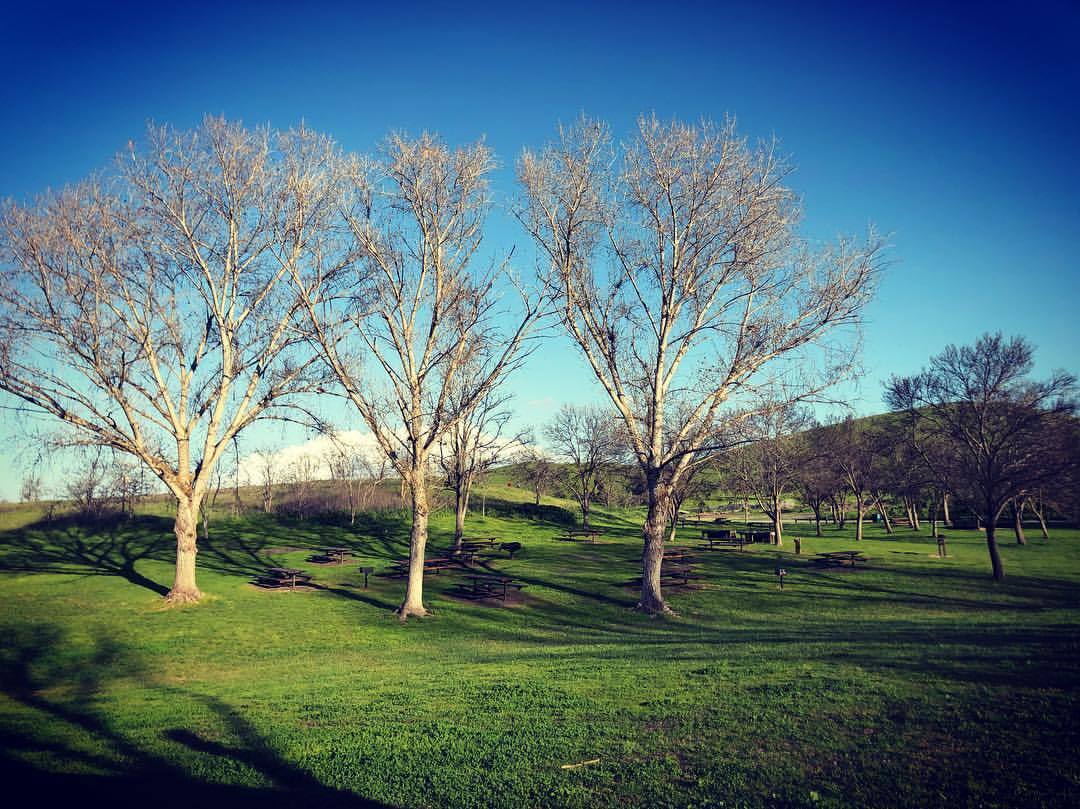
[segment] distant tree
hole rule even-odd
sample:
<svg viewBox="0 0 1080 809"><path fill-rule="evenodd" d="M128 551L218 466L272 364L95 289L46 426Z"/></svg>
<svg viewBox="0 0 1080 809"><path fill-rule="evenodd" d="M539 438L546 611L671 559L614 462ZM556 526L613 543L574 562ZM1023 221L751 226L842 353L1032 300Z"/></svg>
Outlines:
<svg viewBox="0 0 1080 809"><path fill-rule="evenodd" d="M996 540L997 521L1008 504L1067 474L1079 460L1073 452L1055 452L1062 437L1075 432L1074 422L1076 377L1059 370L1042 382L1029 379L1033 364L1033 348L1022 338L1007 339L998 333L982 335L973 346L950 346L930 360L930 365L914 377L892 377L885 387L888 406L907 414L911 442L945 487L979 516L985 531L994 579L1001 581L1005 575Z"/></svg>
<svg viewBox="0 0 1080 809"><path fill-rule="evenodd" d="M826 435L833 467L854 500L856 521L856 541L862 541L866 513L874 501L874 488L875 466L879 451L880 432L869 422L848 417L828 427Z"/></svg>
<svg viewBox="0 0 1080 809"><path fill-rule="evenodd" d="M833 497L844 485L830 460L824 428L811 424L802 436L803 451L800 455L795 471L795 484L803 501L811 510L814 515L816 536L823 536L822 527L823 511L830 506ZM833 515L835 523L835 509Z"/></svg>
<svg viewBox="0 0 1080 809"><path fill-rule="evenodd" d="M131 455L159 479L176 500L176 565L169 603L196 602L201 595L196 582L197 514L217 463L234 437L260 418L299 415L303 394L325 387L324 371L297 326L299 306L290 278L307 276L311 268L343 260L334 228L343 198L341 162L334 143L303 128L287 132L251 130L219 118L207 118L197 130L185 132L151 126L144 149L133 145L116 163L116 170L26 204L7 204L0 217L0 388L28 410L58 419L74 434L73 441Z"/></svg>
<svg viewBox="0 0 1080 809"><path fill-rule="evenodd" d="M311 512L313 489L319 470L319 460L310 453L302 453L290 463L286 473L286 480L290 484L291 506L296 517L302 520L311 516Z"/></svg>
<svg viewBox="0 0 1080 809"><path fill-rule="evenodd" d="M437 455L439 466L443 473L446 487L454 493L455 531L452 548L456 554L460 549L473 486L478 483L488 471L518 447L522 445L524 433L508 433L511 412L507 407L509 396L494 388L489 390L470 407L461 411L462 415L448 431L439 446ZM470 388L466 386L457 390L457 395L468 395ZM455 409L462 408L459 402Z"/></svg>
<svg viewBox="0 0 1080 809"><path fill-rule="evenodd" d="M108 463L100 446L86 453L86 460L81 467L67 482L66 489L69 497L73 502L78 513L84 517L94 519L101 517L108 504Z"/></svg>
<svg viewBox="0 0 1080 809"><path fill-rule="evenodd" d="M545 428L545 436L556 455L568 464L566 479L569 490L581 509L583 527L588 528L591 508L600 488L602 473L618 459L623 446L616 426L607 412L594 406L563 405Z"/></svg>
<svg viewBox="0 0 1080 809"><path fill-rule="evenodd" d="M800 205L783 183L788 170L769 145L753 148L735 132L734 123L690 125L642 117L635 136L615 151L605 124L585 119L559 132L559 140L538 152L526 151L517 167L523 194L515 213L545 255L544 281L557 299L563 325L608 396L645 481L647 512L642 529L642 588L638 608L649 613L670 613L661 591L660 576L672 496L695 458L723 434L735 403L768 386L783 391L791 402L813 396L850 372L853 346L847 339L872 291L881 247L873 236L865 247L846 241L819 250L797 235Z"/></svg>
<svg viewBox="0 0 1080 809"><path fill-rule="evenodd" d="M520 453L517 460L523 481L534 494L534 504L539 506L544 493L548 491L558 476L558 467L540 449L528 442L525 447Z"/></svg>
<svg viewBox="0 0 1080 809"><path fill-rule="evenodd" d="M36 502L41 498L42 490L42 484L41 477L35 473L31 472L24 476L21 487L20 493L20 497L23 502Z"/></svg>
<svg viewBox="0 0 1080 809"><path fill-rule="evenodd" d="M771 519L776 545L783 545L783 505L787 496L796 486L806 448L805 439L800 435L809 423L808 415L791 404L777 404L770 408L762 405L743 425L746 435L746 444L729 454L726 463L743 490L751 495L761 511Z"/></svg>
<svg viewBox="0 0 1080 809"><path fill-rule="evenodd" d="M255 453L255 463L261 490L262 511L267 514L273 513L274 509L273 499L274 495L274 486L278 477L278 461L276 452L272 450L260 450Z"/></svg>
<svg viewBox="0 0 1080 809"><path fill-rule="evenodd" d="M108 471L107 487L112 497L117 503L122 514L133 516L139 500L150 492L150 483L145 466L141 464L123 456L114 456L111 466Z"/></svg>

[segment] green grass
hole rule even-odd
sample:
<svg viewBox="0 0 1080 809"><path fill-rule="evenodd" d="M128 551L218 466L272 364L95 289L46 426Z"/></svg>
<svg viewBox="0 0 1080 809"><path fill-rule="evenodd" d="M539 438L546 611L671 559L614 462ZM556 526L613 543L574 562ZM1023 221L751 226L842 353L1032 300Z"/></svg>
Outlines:
<svg viewBox="0 0 1080 809"><path fill-rule="evenodd" d="M330 544L354 547L363 563L381 567L406 553L407 524L400 513L365 518L355 528L254 517L235 522L219 519L199 555L199 584L209 596L198 607L162 610L160 595L171 582L172 527L161 514L92 529L71 522L21 524L9 513L0 536L0 736L8 784L30 785L39 795L62 788L155 806L173 800L285 805L347 804L355 797L388 806L1064 806L1074 804L1079 780L1077 713L1080 532L1064 532L1019 548L1002 535L1007 582L993 584L982 538L974 532L950 532L950 558L936 559L932 540L903 529L889 539L873 526L861 547L872 560L866 571L817 570L806 558L817 551L855 547L851 530L813 539L811 526L800 524L804 555L759 546L745 552L701 552L702 589L669 595L678 619L656 620L634 612L635 592L624 586L638 571L640 514L599 511L608 541L594 546L556 542L561 511L551 507L531 520L527 493L502 483L488 487L488 517L470 516L469 531L521 541L520 557L493 564L528 583L521 605L497 606L459 601L448 594L456 575L429 576L425 597L434 617L401 625L390 613L402 596L402 582L376 576L365 591L355 567L311 565L310 549ZM307 592L263 592L248 581L271 562L311 569L321 589ZM432 543L445 546L452 530L451 514L433 518ZM791 573L781 593L772 572L779 562ZM597 758L600 763L566 771L560 766Z"/></svg>

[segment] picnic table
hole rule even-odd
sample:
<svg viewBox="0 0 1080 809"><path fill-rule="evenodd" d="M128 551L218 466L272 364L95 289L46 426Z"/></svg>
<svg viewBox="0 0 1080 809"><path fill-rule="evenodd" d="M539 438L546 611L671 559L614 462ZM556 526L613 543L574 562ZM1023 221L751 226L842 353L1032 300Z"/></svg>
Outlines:
<svg viewBox="0 0 1080 809"><path fill-rule="evenodd" d="M283 587L288 586L289 589L295 589L297 584L308 584L311 579L311 575L300 569L274 567L268 569L256 582L265 587Z"/></svg>
<svg viewBox="0 0 1080 809"><path fill-rule="evenodd" d="M476 573L466 575L470 581L470 585L460 584L456 595L471 599L495 598L505 601L509 590L513 588L521 591L526 585L508 576Z"/></svg>
<svg viewBox="0 0 1080 809"><path fill-rule="evenodd" d="M701 537L703 541L707 542L710 550L714 549L717 546L733 546L740 549L746 544L746 540L739 538L735 530L728 528L723 528L719 529L703 529L701 533Z"/></svg>
<svg viewBox="0 0 1080 809"><path fill-rule="evenodd" d="M758 542L769 543L773 541L773 532L754 528L735 531L737 535L743 538L745 544L749 544Z"/></svg>
<svg viewBox="0 0 1080 809"><path fill-rule="evenodd" d="M838 551L825 552L816 554L818 563L828 566L849 566L853 568L859 563L865 563L868 559L861 551L855 550L842 550Z"/></svg>
<svg viewBox="0 0 1080 809"><path fill-rule="evenodd" d="M557 538L566 541L573 541L579 539L587 539L591 543L595 541L601 535L600 531L592 529L568 529L566 535Z"/></svg>
<svg viewBox="0 0 1080 809"><path fill-rule="evenodd" d="M462 537L460 544L462 548L469 548L475 550L494 547L499 541L498 537L490 536L492 537Z"/></svg>
<svg viewBox="0 0 1080 809"><path fill-rule="evenodd" d="M330 547L323 550L324 555L328 558L335 560L337 564L344 564L346 555L351 555L352 551L348 548L338 547Z"/></svg>

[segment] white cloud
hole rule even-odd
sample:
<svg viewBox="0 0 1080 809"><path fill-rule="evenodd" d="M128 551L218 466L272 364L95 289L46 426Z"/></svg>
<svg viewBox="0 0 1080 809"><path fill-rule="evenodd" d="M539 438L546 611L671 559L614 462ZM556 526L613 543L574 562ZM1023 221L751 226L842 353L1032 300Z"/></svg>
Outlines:
<svg viewBox="0 0 1080 809"><path fill-rule="evenodd" d="M305 457L310 458L314 466L313 476L317 479L327 479L331 477L328 459L341 448L345 449L377 464L384 457L373 435L369 432L354 431L340 432L332 439L324 434L302 443L288 446L273 451L274 466L279 476L299 460ZM240 481L242 485L253 485L260 481L263 461L258 453L250 453L240 459Z"/></svg>

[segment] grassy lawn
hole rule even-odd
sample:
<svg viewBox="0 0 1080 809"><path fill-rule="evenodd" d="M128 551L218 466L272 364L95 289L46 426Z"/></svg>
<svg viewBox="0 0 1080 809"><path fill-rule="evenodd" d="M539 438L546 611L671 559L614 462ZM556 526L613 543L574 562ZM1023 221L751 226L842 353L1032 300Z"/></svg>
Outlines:
<svg viewBox="0 0 1080 809"><path fill-rule="evenodd" d="M401 514L361 519L356 527L258 518L217 522L199 554L199 584L209 597L198 607L165 611L158 602L171 581L172 527L164 514L89 530L73 521L23 524L9 512L0 531L0 728L5 784L44 796L61 790L143 807L226 801L248 805L525 806L1074 806L1080 782L1077 711L1080 532L1061 531L1020 548L1002 533L1007 582L993 584L981 534L949 532L950 558L938 559L927 533L901 529L891 538L874 526L860 547L871 558L866 570L819 569L807 557L819 551L855 548L851 529L814 539L812 525L798 524L804 555L763 546L700 553L700 589L668 593L678 619L654 620L632 611L640 542L636 512L600 512L606 540L594 545L557 542L559 509L532 511L520 503L527 493L492 487L486 517L470 516L470 532L523 542L521 555L492 564L528 583L518 604L494 605L459 600L448 594L460 574L430 576L425 589L434 617L402 625L390 614L403 593L402 581L375 576L365 591L355 563L328 567L306 561L313 548L342 544L379 570L406 554L407 523ZM306 568L319 586L311 591L265 592L249 584L254 574L273 563ZM447 544L453 515L434 516L432 544ZM790 572L784 592L775 587L778 561ZM572 770L561 765L600 760Z"/></svg>

